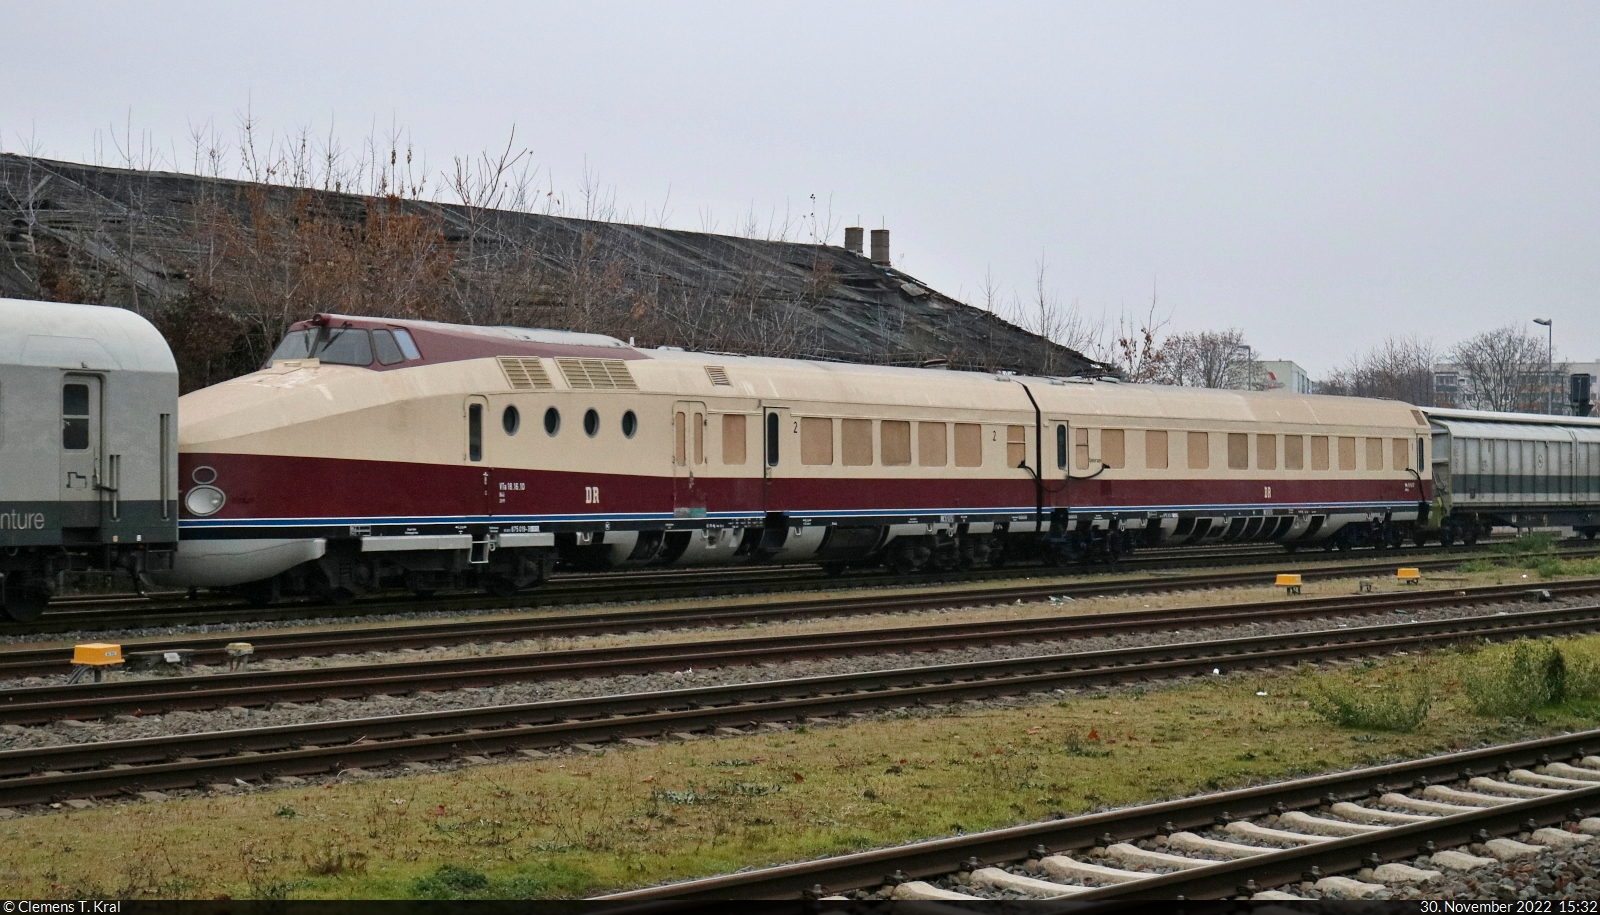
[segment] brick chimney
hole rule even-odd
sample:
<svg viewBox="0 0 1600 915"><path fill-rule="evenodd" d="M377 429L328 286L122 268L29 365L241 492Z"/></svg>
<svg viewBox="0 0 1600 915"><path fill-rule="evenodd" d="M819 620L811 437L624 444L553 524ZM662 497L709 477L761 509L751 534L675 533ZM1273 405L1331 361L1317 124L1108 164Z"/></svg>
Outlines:
<svg viewBox="0 0 1600 915"><path fill-rule="evenodd" d="M871 263L886 266L890 264L890 234L888 229L871 230Z"/></svg>
<svg viewBox="0 0 1600 915"><path fill-rule="evenodd" d="M860 227L847 227L844 231L844 247L849 251L855 254L864 256L864 229Z"/></svg>

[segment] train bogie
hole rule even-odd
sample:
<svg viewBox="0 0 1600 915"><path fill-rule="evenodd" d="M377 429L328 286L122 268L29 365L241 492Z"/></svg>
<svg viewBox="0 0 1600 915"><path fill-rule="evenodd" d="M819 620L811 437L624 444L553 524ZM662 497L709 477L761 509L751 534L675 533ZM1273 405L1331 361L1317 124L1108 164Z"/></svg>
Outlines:
<svg viewBox="0 0 1600 915"><path fill-rule="evenodd" d="M118 308L0 299L0 548L0 613L18 620L37 617L51 593L57 573L78 570L141 572L170 565L178 537L176 459L177 371L169 349L157 330L137 314Z"/></svg>

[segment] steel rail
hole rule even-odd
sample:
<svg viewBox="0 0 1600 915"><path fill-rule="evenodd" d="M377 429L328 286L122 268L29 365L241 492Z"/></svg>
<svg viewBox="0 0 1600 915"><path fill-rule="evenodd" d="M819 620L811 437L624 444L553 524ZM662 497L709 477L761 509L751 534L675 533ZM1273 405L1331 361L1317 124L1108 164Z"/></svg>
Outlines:
<svg viewBox="0 0 1600 915"><path fill-rule="evenodd" d="M722 727L745 727L846 713L939 704L1130 681L1189 676L1476 641L1600 630L1600 605L1421 623L1416 622L1083 653L1074 653L512 705L3 751L0 755L0 807L112 794L129 790L179 788L244 777L317 774L344 769L635 738Z"/></svg>
<svg viewBox="0 0 1600 915"><path fill-rule="evenodd" d="M215 664L225 662L228 642L250 641L258 657L311 657L372 650L375 643L391 648L438 647L474 642L567 637L672 628L737 625L756 622L955 608L1060 597L1080 598L1262 584L1264 576L1257 571L1085 582L1047 581L976 588L960 587L902 593L877 591L853 597L802 597L666 610L607 611L512 618L431 620L391 625L297 631L238 632L126 640L122 644L125 654L190 651L194 663ZM70 664L70 647L20 645L0 648L0 679L39 675ZM1308 581L1385 573L1392 563L1308 569L1302 574Z"/></svg>
<svg viewBox="0 0 1600 915"><path fill-rule="evenodd" d="M596 898L617 901L793 898L881 885L891 873L895 879L931 877L962 869L969 857L984 862L1008 862L1150 837L1159 833L1208 827L1218 823L1341 801L1351 801L1398 787L1448 783L1476 772L1507 771L1557 759L1582 758L1600 743L1600 729L1279 782L793 864L621 892ZM1264 886L1295 879L1314 866L1335 872L1362 865L1371 853L1389 860L1416 854L1419 846L1431 841L1442 848L1462 844L1479 828L1493 833L1514 831L1531 818L1542 824L1557 822L1577 807L1600 805L1600 785L1536 800L1555 804L1517 803L1356 837L1222 863L1219 867L1148 878L1134 883L1073 893L1071 900L1194 897L1234 894L1249 878Z"/></svg>
<svg viewBox="0 0 1600 915"><path fill-rule="evenodd" d="M1301 564L1339 562L1328 552L1288 554L1266 550L1240 555L1210 553L1147 559L1135 557L1104 566L1068 567L1022 566L965 573L927 573L905 576L858 572L832 578L819 570L789 567L774 577L769 569L675 570L601 574L575 583L546 586L506 597L475 593L440 594L424 598L386 594L363 597L344 605L295 602L261 608L212 600L197 608L192 602L178 602L165 608L139 605L133 611L112 605L93 610L48 612L40 621L25 624L0 621L0 634L47 634L81 630L296 620L309 617L342 618L415 612L421 607L449 611L510 610L585 604L684 599L796 590L909 587L966 582L1006 581L1022 578L1095 574L1136 567L1181 568L1200 563L1211 567L1271 561L1299 568ZM1385 561L1345 564L1357 574L1380 571L1400 560L1423 569L1449 567L1476 553L1454 553L1386 551L1363 554L1362 558L1389 556ZM1577 547L1561 552L1569 556L1600 555L1594 547ZM1309 578L1325 578L1327 573L1321 568L1302 571Z"/></svg>
<svg viewBox="0 0 1600 915"><path fill-rule="evenodd" d="M879 570L846 571L842 576L830 576L813 563L794 564L651 568L589 572L561 572L551 575L544 587L601 586L618 583L653 584L713 579L720 583L741 577L764 585L770 578L781 581L790 577L826 583L840 579L868 578L874 581L907 582L937 580L953 573L924 573L900 576L886 575ZM1246 560L1258 557L1288 557L1279 544L1235 546L1217 545L1143 550L1118 560L1115 565L1182 561ZM193 605L183 589L140 593L122 592L53 597L48 604L54 609L122 603L148 608L170 602L173 609ZM1024 565L996 569L987 567L973 570L967 575L1006 577L1035 574L1044 566ZM236 605L241 599L217 592L203 599ZM1489 548L1485 545L1476 548L1458 547L1454 551L1464 552ZM1417 549L1419 553L1444 553L1444 549ZM1316 554L1309 551L1297 555L1313 559Z"/></svg>
<svg viewBox="0 0 1600 915"><path fill-rule="evenodd" d="M1142 632L1224 625L1461 605L1529 596L1522 586L1495 586L1459 592L1427 591L1353 595L1286 602L985 621L921 626L511 654L173 678L157 678L0 690L0 724L36 724L68 718L91 718L117 714L153 714L177 709L197 711L229 706L260 706L279 701L297 702L357 698L379 694L495 686L508 683L753 664L811 658L932 651L940 649L1092 637L1132 631ZM1600 578L1554 584L1548 593L1566 595L1600 592Z"/></svg>

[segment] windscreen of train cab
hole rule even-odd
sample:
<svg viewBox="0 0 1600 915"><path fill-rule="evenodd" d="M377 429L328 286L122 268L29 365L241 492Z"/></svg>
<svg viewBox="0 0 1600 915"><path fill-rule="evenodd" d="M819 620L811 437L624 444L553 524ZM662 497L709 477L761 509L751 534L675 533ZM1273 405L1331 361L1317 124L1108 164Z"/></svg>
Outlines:
<svg viewBox="0 0 1600 915"><path fill-rule="evenodd" d="M373 350L368 331L356 328L320 328L314 333L308 330L298 330L289 332L271 356L271 360L280 360L302 358L318 358L322 363L362 366L370 365L373 360ZM395 347L395 341L388 340L389 347Z"/></svg>

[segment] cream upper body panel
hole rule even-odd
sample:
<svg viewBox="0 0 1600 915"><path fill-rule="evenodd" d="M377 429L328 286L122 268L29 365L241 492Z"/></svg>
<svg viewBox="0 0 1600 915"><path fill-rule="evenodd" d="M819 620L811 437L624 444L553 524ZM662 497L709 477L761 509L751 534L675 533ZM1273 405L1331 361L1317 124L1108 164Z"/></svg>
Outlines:
<svg viewBox="0 0 1600 915"><path fill-rule="evenodd" d="M1097 460L1100 428L1263 432L1264 428L1311 434L1409 436L1419 431L1415 410L1402 403L1364 399L1198 389L665 351L647 351L650 358L626 360L626 370L637 390L576 390L554 358L540 360L546 374L539 390L517 390L497 358L468 359L381 372L296 359L183 396L180 408L181 450L440 463L464 462L464 405L469 397L485 397L490 462L503 466L592 467L594 462L656 460L672 452L672 405L683 400L705 404L705 413L758 413L762 407L786 407L794 415L1024 425L1031 463L1035 437L1032 393L1048 426L1062 421L1094 430ZM553 448L540 425L540 414L552 405L564 413L563 439ZM504 407L519 407L524 438L498 438ZM583 412L592 407L602 413L603 433L586 437L578 430ZM639 430L623 452L618 419L627 411L635 411ZM746 450L757 463L762 435L757 422L750 422ZM720 428L707 420L709 449L720 454Z"/></svg>

